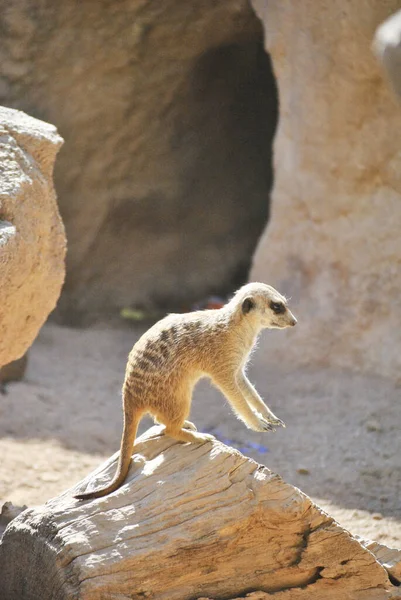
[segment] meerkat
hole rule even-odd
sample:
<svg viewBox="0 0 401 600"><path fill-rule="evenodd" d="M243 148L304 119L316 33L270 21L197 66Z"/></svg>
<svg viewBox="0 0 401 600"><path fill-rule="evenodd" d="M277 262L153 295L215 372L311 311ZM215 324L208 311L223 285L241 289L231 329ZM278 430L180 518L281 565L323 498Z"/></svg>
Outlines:
<svg viewBox="0 0 401 600"><path fill-rule="evenodd" d="M77 499L91 499L107 495L121 486L128 474L139 422L146 413L152 415L155 421L165 426L163 433L181 442L203 443L215 437L197 432L195 425L187 420L190 412L193 388L200 378L208 376L228 400L235 414L249 428L255 431L274 431L277 426L285 427L284 423L268 408L245 374L245 367L258 335L263 328L285 328L294 325L298 322L287 306L287 300L272 287L262 283L249 283L240 288L229 302L221 308L180 314L170 314L151 327L134 345L129 355L122 391L124 422L119 459L116 473L110 484L103 488L76 495Z"/></svg>

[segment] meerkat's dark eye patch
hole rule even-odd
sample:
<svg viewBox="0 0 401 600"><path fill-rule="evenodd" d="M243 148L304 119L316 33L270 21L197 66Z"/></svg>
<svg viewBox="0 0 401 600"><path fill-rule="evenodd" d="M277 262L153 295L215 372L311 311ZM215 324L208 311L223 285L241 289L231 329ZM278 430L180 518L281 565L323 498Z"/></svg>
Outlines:
<svg viewBox="0 0 401 600"><path fill-rule="evenodd" d="M253 299L248 297L248 298L245 299L242 304L242 310L243 314L247 314L255 307L255 303Z"/></svg>
<svg viewBox="0 0 401 600"><path fill-rule="evenodd" d="M277 302L271 301L270 303L270 307L272 311L276 314L281 314L285 313L286 309L285 305L281 302Z"/></svg>

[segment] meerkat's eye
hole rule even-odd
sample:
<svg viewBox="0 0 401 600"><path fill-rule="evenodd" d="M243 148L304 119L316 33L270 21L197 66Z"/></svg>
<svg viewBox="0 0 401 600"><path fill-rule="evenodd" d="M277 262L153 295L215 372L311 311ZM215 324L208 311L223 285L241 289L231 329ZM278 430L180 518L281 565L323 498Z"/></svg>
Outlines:
<svg viewBox="0 0 401 600"><path fill-rule="evenodd" d="M270 307L272 311L276 314L281 314L285 313L286 309L285 305L281 302L277 302L271 301L270 303Z"/></svg>

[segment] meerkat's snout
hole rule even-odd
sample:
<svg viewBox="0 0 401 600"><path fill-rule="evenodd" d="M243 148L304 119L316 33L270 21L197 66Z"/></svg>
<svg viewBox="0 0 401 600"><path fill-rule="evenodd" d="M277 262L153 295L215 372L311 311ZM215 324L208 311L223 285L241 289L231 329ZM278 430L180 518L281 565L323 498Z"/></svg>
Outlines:
<svg viewBox="0 0 401 600"><path fill-rule="evenodd" d="M289 321L288 325L292 327L296 325L297 324L297 320L295 316L287 309L288 311Z"/></svg>
<svg viewBox="0 0 401 600"><path fill-rule="evenodd" d="M280 300L281 301L272 301L269 303L269 307L268 311L269 315L269 322L266 324L268 328L283 328L292 327L297 324L297 320L291 311L287 307L285 302Z"/></svg>

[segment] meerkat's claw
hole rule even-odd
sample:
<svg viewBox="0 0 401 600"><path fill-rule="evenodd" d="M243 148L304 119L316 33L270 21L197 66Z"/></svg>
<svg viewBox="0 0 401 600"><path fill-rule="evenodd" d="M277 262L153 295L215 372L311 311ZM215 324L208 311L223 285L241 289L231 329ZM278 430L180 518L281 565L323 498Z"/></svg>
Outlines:
<svg viewBox="0 0 401 600"><path fill-rule="evenodd" d="M285 427L285 425L283 421L275 417L273 418L266 419L264 418L260 418L260 421L262 428L263 431L270 431L274 432L276 431L276 427Z"/></svg>
<svg viewBox="0 0 401 600"><path fill-rule="evenodd" d="M259 418L259 425L258 427L254 427L252 428L256 431L269 431L273 430L273 425L264 419L263 418Z"/></svg>
<svg viewBox="0 0 401 600"><path fill-rule="evenodd" d="M193 431L197 431L197 426L196 428L195 424L190 421L186 420L184 423L183 427L184 429L188 429Z"/></svg>
<svg viewBox="0 0 401 600"><path fill-rule="evenodd" d="M270 431L274 432L276 431L272 424L266 422L262 424L263 431Z"/></svg>

